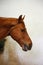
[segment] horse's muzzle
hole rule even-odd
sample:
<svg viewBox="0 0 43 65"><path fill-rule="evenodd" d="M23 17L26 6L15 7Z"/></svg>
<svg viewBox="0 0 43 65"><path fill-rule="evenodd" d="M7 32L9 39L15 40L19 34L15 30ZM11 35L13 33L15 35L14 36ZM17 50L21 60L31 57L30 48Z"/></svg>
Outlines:
<svg viewBox="0 0 43 65"><path fill-rule="evenodd" d="M31 50L32 47L32 43L28 45L26 44L23 45L22 49L25 51Z"/></svg>

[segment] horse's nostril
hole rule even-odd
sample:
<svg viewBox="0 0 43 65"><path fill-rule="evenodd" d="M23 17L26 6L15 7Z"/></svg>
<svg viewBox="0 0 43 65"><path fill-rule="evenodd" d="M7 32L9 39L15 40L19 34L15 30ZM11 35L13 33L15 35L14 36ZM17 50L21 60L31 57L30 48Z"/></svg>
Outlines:
<svg viewBox="0 0 43 65"><path fill-rule="evenodd" d="M32 46L32 44L29 44L28 49L29 50L31 50Z"/></svg>
<svg viewBox="0 0 43 65"><path fill-rule="evenodd" d="M32 44L26 45L28 44L24 44L23 49L24 51L31 50L32 46Z"/></svg>

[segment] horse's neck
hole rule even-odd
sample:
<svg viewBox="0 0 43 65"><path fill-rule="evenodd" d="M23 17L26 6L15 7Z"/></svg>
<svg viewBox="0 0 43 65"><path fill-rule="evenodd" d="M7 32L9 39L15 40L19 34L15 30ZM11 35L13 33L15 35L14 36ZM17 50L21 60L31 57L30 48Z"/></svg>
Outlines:
<svg viewBox="0 0 43 65"><path fill-rule="evenodd" d="M0 26L12 26L17 24L18 23L18 19L16 18L8 18L0 17Z"/></svg>

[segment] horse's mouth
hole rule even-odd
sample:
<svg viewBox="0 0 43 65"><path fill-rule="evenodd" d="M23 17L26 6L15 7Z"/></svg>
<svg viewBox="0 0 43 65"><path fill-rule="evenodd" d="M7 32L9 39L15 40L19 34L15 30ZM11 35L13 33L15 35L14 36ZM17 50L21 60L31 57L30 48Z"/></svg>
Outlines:
<svg viewBox="0 0 43 65"><path fill-rule="evenodd" d="M22 48L25 52L26 51L31 50L32 46L32 44L28 45L24 44Z"/></svg>

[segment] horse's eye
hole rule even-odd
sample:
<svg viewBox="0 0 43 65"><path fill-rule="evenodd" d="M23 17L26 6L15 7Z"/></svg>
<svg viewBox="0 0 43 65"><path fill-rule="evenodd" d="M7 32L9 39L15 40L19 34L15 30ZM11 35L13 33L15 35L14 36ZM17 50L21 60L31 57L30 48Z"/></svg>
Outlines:
<svg viewBox="0 0 43 65"><path fill-rule="evenodd" d="M25 32L25 29L20 30L23 32Z"/></svg>

